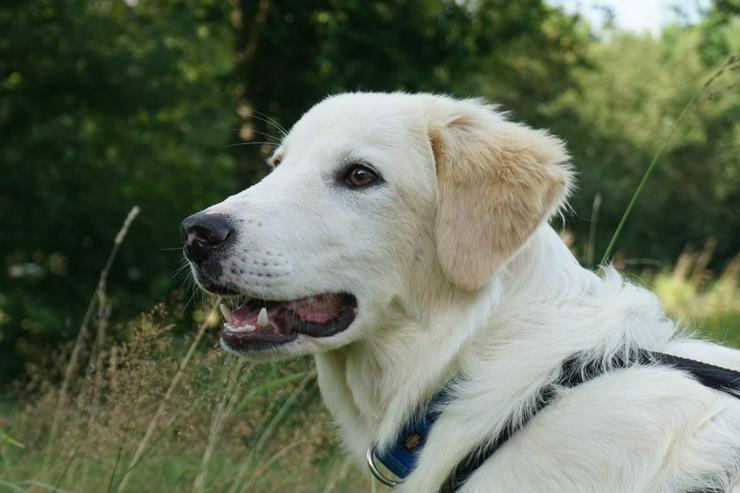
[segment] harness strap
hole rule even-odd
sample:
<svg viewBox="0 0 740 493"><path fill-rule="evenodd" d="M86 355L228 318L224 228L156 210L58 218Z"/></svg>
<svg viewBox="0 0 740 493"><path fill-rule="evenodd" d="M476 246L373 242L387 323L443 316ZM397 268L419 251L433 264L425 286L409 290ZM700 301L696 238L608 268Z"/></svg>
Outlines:
<svg viewBox="0 0 740 493"><path fill-rule="evenodd" d="M728 393L740 399L740 372L668 354L638 349L627 356L618 353L608 364L591 363L583 366L577 354L563 364L559 378L541 390L530 412L517 423L510 421L499 435L478 445L457 464L443 484L438 493L455 493L473 473L489 458L519 429L523 427L555 398L559 388L572 388L604 373L610 369L630 367L637 364L662 365L678 369L691 374L700 384ZM375 462L380 462L402 481L415 469L418 456L434 424L448 401L453 384L449 383L439 392L405 424L390 447L378 453L372 447L368 452L368 462L373 473L380 481L389 486L394 486L398 481L387 478L377 469Z"/></svg>
<svg viewBox="0 0 740 493"><path fill-rule="evenodd" d="M604 373L606 368L593 362L579 371L578 358L574 357L564 363L560 378L555 382L545 387L541 392L532 411L516 425L510 422L494 440L475 448L455 467L441 487L438 493L455 493L472 474L479 467L489 458L519 429L525 426L533 417L553 400L559 387L572 388ZM697 361L663 353L639 349L628 357L619 354L613 358L608 368L624 368L638 364L660 364L681 370L690 374L700 383L708 387L722 391L740 399L740 372Z"/></svg>

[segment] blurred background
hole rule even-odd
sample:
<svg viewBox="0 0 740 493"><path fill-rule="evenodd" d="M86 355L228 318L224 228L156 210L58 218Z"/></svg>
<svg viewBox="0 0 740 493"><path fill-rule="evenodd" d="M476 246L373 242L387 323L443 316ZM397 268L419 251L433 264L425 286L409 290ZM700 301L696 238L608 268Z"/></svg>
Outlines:
<svg viewBox="0 0 740 493"><path fill-rule="evenodd" d="M182 269L178 224L184 217L248 186L266 173L264 162L283 126L288 128L312 105L329 94L350 90L445 92L461 97L483 96L510 113L513 119L548 129L566 140L580 175L569 213L557 226L585 266L596 267L645 170L660 150L659 160L613 250L611 260L660 294L670 313L714 337L740 346L740 297L737 290L740 267L740 99L737 55L740 51L740 0L661 1L477 0L4 0L0 6L0 390L0 480L31 491L60 487L73 491L150 491L151 480L165 481L156 491L359 491L371 488L364 475L352 471L337 452L307 361L257 366L225 358L215 348L215 333L198 329L212 323ZM140 206L100 291L99 279L121 225L133 206ZM88 451L87 459L68 459L60 451ZM208 483L227 474L234 482ZM185 359L191 346L197 349L193 360Z"/></svg>

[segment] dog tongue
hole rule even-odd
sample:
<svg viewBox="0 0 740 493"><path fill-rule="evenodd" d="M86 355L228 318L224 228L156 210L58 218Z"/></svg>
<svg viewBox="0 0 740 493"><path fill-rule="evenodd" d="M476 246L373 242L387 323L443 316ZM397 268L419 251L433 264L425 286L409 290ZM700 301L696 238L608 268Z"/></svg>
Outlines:
<svg viewBox="0 0 740 493"><path fill-rule="evenodd" d="M303 321L322 324L327 322L338 316L342 306L341 297L333 296L315 296L295 301L291 304L291 310L299 316Z"/></svg>

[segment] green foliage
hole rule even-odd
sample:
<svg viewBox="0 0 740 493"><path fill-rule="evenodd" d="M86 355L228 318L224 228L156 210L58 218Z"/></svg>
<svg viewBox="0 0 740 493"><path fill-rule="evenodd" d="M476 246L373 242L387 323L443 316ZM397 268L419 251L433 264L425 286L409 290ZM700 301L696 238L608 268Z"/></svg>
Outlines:
<svg viewBox="0 0 740 493"><path fill-rule="evenodd" d="M376 1L344 0L261 2L242 0L237 54L242 55L236 71L243 84L239 102L242 111L244 136L278 135L277 129L268 122L251 118L253 108L286 126L298 119L302 112L328 94L354 90L447 92L462 96L487 96L523 117L537 118L539 105L545 104L570 83L570 68L584 62L588 30L574 18L546 5L542 0L453 2L445 0ZM238 154L242 185L248 185L270 148L248 148Z"/></svg>
<svg viewBox="0 0 740 493"><path fill-rule="evenodd" d="M286 362L258 364L224 354L212 341L199 347L187 365L184 357L188 344L196 344L191 336L180 337L169 329L174 316L159 308L129 324L130 336L127 342L110 345L101 373L77 375L69 385L70 397L62 406L58 389L45 374L34 374L33 401L20 392L18 402L0 402L6 413L1 426L26 446L22 448L0 440L0 492L12 485L30 491L41 491L44 485L56 486L59 491L79 492L208 491L226 492L325 491L363 491L370 480L361 471L344 468L330 419L322 405L311 360L304 358ZM137 447L151 425L154 433L140 460L132 463ZM58 434L50 433L51 422L59 420ZM160 405L165 411L157 422L153 420ZM174 389L168 401L163 397L170 386ZM94 361L96 355L86 352L84 358Z"/></svg>
<svg viewBox="0 0 740 493"><path fill-rule="evenodd" d="M78 329L81 316L117 230L127 211L137 203L144 211L134 227L114 271L116 311L130 315L148 307L172 288L170 278L179 261L179 253L162 250L179 244L178 224L181 218L233 190L234 165L224 148L232 137L233 115L230 87L232 35L220 0L195 2L151 1L133 7L117 0L35 0L3 3L0 14L0 133L4 142L0 149L0 209L1 249L0 301L0 378L17 372L24 357L43 355Z"/></svg>
<svg viewBox="0 0 740 493"><path fill-rule="evenodd" d="M702 55L704 36L701 28L670 28L660 40L615 33L610 40L593 46L594 68L578 71L579 84L560 96L557 109L577 122L554 123L554 127L568 142L580 172L579 189L572 203L578 214L571 226L581 240L587 236L590 207L597 193L603 196L596 250L602 252L637 184L658 148L667 145L638 203L635 213L617 244L625 256L665 261L676 258L687 243L699 244L711 237L718 241L715 257L719 264L740 251L740 216L736 211L740 198L740 165L737 148L740 131L740 94L731 86L739 81L732 69L724 73L699 95L670 139L666 142L680 112L700 91L703 85L730 56L726 52L708 58ZM740 23L727 33L727 39L740 51Z"/></svg>
<svg viewBox="0 0 740 493"><path fill-rule="evenodd" d="M740 25L737 0L716 0L698 25L674 25L658 38L629 36L607 29L597 36L584 21L537 0L341 0L233 0L7 0L0 7L0 231L0 382L19 375L24 363L44 361L75 334L119 225L133 204L142 208L111 273L113 319L125 320L167 297L181 310L190 298L173 275L181 261L177 228L181 218L252 183L264 173L263 160L281 134L273 120L288 128L309 106L328 94L348 90L394 90L447 92L460 96L484 96L531 125L549 128L566 139L581 175L566 226L576 238L574 248L582 257L588 248L599 257L648 163L685 105L728 55L740 51ZM618 259L648 258L651 262L672 261L687 243L699 244L711 237L717 240L713 267L719 268L740 249L738 204L740 165L737 159L740 108L736 70L723 74L675 132L617 244ZM597 192L603 197L595 230L589 219ZM595 243L587 245L592 228ZM242 140L247 146L227 147Z"/></svg>
<svg viewBox="0 0 740 493"><path fill-rule="evenodd" d="M735 258L717 278L711 280L704 269L707 256L705 251L697 253L683 252L672 271L664 270L654 276L646 276L651 286L659 296L668 313L682 324L683 326L734 347L740 347L740 256Z"/></svg>

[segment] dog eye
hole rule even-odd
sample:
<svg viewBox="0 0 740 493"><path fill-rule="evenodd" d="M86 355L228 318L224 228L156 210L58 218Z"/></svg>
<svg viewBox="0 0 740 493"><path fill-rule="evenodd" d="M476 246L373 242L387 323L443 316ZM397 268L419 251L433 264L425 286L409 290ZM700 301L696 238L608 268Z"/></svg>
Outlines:
<svg viewBox="0 0 740 493"><path fill-rule="evenodd" d="M345 178L345 184L351 188L361 188L366 187L378 181L379 177L376 172L366 165L357 164L350 167Z"/></svg>

